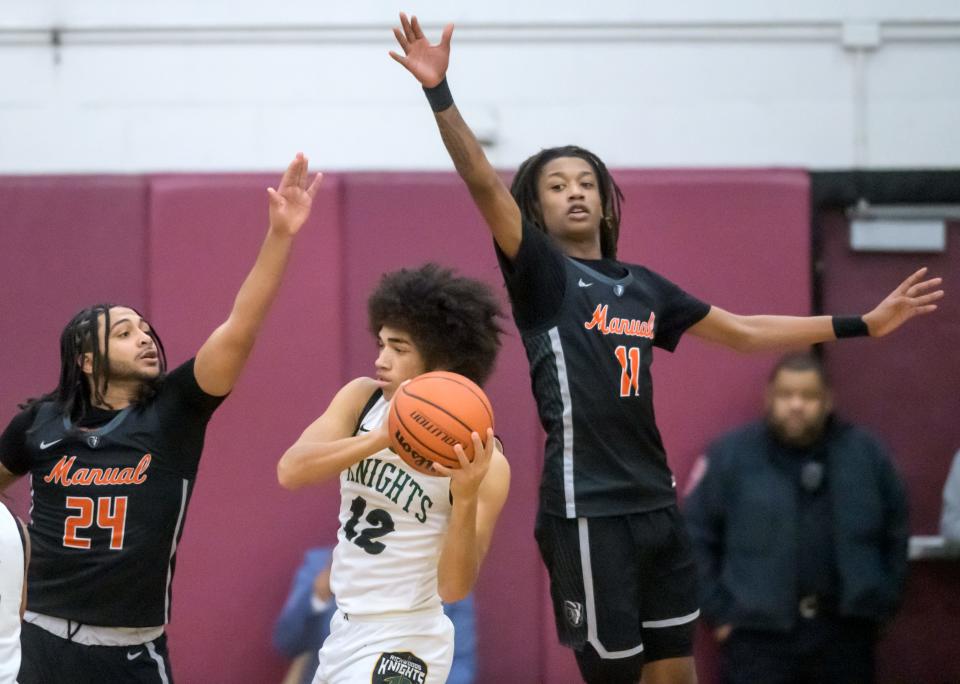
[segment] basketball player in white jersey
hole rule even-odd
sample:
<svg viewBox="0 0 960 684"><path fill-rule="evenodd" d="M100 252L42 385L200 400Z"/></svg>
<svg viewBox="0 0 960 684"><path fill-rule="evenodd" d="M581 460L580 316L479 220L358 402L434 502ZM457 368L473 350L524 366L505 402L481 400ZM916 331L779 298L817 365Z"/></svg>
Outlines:
<svg viewBox="0 0 960 684"><path fill-rule="evenodd" d="M331 573L331 587L339 607L322 648L314 684L388 684L399 681L439 684L446 680L453 654L453 626L443 613L441 603L461 600L472 590L509 488L510 469L492 433L473 437L476 457L471 464L457 447L462 467L454 471L435 465L441 476L424 475L410 467L389 448L386 416L394 393L402 383L430 370L446 370L462 374L482 385L491 372L499 346L499 303L484 284L431 264L416 270L403 270L385 275L368 302L370 328L379 344L375 378L359 377L341 388L324 412L283 455L277 467L281 485L293 490L339 476L341 493L340 524Z"/></svg>
<svg viewBox="0 0 960 684"><path fill-rule="evenodd" d="M20 638L20 627L26 603L26 569L29 563L30 548L28 535L25 525L7 509L4 504L0 502L0 684L16 684L21 659Z"/></svg>

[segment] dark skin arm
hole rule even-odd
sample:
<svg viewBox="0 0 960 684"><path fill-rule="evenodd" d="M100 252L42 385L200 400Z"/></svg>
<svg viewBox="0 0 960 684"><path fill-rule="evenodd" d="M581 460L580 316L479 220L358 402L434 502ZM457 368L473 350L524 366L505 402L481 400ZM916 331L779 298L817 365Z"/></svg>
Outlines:
<svg viewBox="0 0 960 684"><path fill-rule="evenodd" d="M228 318L214 331L197 352L194 368L197 384L209 395L222 396L230 392L247 362L264 320L279 290L296 235L309 217L313 200L320 186L322 175L318 173L311 182L308 171L308 159L299 153L288 167L276 189L269 187L269 229L255 263L239 290Z"/></svg>
<svg viewBox="0 0 960 684"><path fill-rule="evenodd" d="M465 183L499 247L508 258L514 258L520 246L522 231L521 213L509 190L488 160L475 135L463 119L455 105L434 115L444 144L458 173ZM431 45L424 35L416 17L409 18L401 12L401 26L393 31L404 55L390 51L391 57L405 67L426 88L436 87L445 78L449 61L453 24L445 26L439 45Z"/></svg>
<svg viewBox="0 0 960 684"><path fill-rule="evenodd" d="M519 250L522 236L521 213L509 190L491 165L478 141L456 107L452 106L434 114L443 142L458 173L466 184L492 235L505 255L512 260ZM713 307L705 318L689 329L692 334L741 352L749 352L800 347L836 339L830 316L807 317L766 315L746 316ZM904 281L876 307L863 316L871 336L880 337L891 333L912 317L936 311L936 303L943 295L940 278L923 279L927 269L920 269ZM431 45L416 18L400 13L400 26L392 29L403 54L390 52L391 57L403 66L426 88L435 87L445 79L450 57L453 23L444 27L439 44Z"/></svg>
<svg viewBox="0 0 960 684"><path fill-rule="evenodd" d="M715 342L741 352L752 352L804 346L835 340L831 315L805 317L765 315L745 316L731 313L714 306L705 318L690 328L689 332L708 341ZM881 337L892 333L913 317L930 313L937 309L937 301L944 296L943 290L934 290L943 282L940 277L923 280L927 270L923 267L907 278L873 309L863 316L871 337Z"/></svg>

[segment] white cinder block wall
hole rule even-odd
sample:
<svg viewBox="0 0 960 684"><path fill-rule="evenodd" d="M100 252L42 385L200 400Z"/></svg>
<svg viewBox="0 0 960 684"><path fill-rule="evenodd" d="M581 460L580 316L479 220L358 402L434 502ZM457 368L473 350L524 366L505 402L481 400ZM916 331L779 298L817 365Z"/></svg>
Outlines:
<svg viewBox="0 0 960 684"><path fill-rule="evenodd" d="M450 79L455 98L496 164L509 169L539 147L568 143L587 145L616 167L797 166L816 168L917 168L960 167L960 3L956 0L809 0L794 2L693 0L681 3L610 0L595 3L501 0L465 3L423 0L404 9L419 13L434 38L445 21L457 23ZM274 170L302 148L324 169L450 169L425 102L413 79L388 57L398 5L381 1L263 0L202 0L150 3L139 0L0 0L0 173Z"/></svg>

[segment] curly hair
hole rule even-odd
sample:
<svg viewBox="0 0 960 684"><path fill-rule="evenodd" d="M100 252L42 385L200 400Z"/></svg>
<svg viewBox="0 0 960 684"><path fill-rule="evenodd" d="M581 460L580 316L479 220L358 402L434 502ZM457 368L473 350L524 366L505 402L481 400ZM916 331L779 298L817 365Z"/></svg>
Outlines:
<svg viewBox="0 0 960 684"><path fill-rule="evenodd" d="M501 328L498 321L503 315L499 301L489 287L480 281L455 275L452 270L430 263L416 269L403 269L383 275L379 284L368 300L369 330L376 336L382 327L388 326L408 333L424 360L428 370L446 370L462 374L482 386L492 372L500 345Z"/></svg>
<svg viewBox="0 0 960 684"><path fill-rule="evenodd" d="M545 149L530 157L521 164L511 184L511 192L521 212L524 221L535 225L546 233L539 198L538 183L543 167L552 160L564 157L574 157L583 159L589 163L597 176L603 215L600 227L600 241L601 253L604 258L616 259L620 228L621 206L623 194L602 160L591 152L578 146L570 145Z"/></svg>

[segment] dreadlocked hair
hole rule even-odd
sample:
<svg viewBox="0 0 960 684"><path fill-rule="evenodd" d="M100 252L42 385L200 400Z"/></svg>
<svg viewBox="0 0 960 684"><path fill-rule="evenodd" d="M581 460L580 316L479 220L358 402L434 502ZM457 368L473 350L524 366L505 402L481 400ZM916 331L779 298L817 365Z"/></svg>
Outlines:
<svg viewBox="0 0 960 684"><path fill-rule="evenodd" d="M416 269L403 269L383 275L377 288L368 300L369 330L376 336L385 325L408 333L429 370L446 370L461 374L482 385L492 372L500 345L501 328L498 319L503 317L500 303L490 288L480 281L455 275L452 270L430 263Z"/></svg>
<svg viewBox="0 0 960 684"><path fill-rule="evenodd" d="M543 167L552 160L563 157L574 157L584 159L592 166L597 177L603 214L600 226L600 239L601 255L605 258L616 259L620 228L621 206L623 194L601 159L591 152L578 146L570 145L545 149L530 157L521 164L511 184L511 192L521 212L524 221L533 224L546 233L539 199L538 183Z"/></svg>
<svg viewBox="0 0 960 684"><path fill-rule="evenodd" d="M53 391L37 398L32 398L20 405L21 409L32 408L35 404L45 401L54 401L64 414L70 416L73 422L79 423L94 404L107 405L104 396L109 384L110 372L109 349L110 312L116 305L108 303L102 303L79 311L66 326L60 335L60 349L61 365L58 385ZM159 359L160 372L157 378L143 383L134 404L148 403L158 391L167 367L164 349L160 338L151 327L148 333L155 343ZM81 356L88 353L92 356L92 384L82 370ZM99 343L100 317L103 318L104 341L102 349Z"/></svg>

